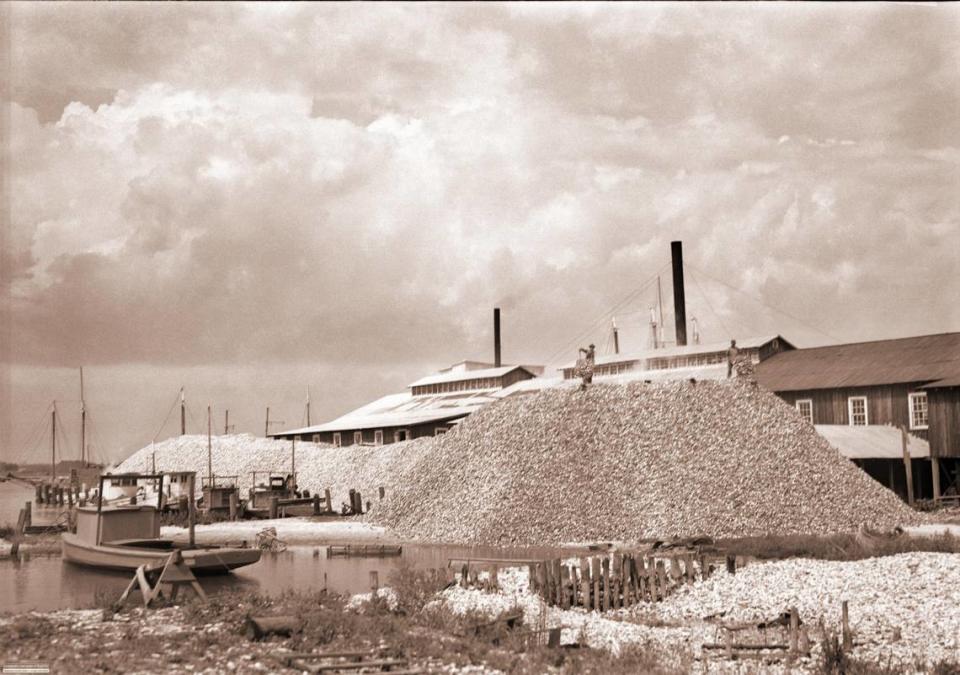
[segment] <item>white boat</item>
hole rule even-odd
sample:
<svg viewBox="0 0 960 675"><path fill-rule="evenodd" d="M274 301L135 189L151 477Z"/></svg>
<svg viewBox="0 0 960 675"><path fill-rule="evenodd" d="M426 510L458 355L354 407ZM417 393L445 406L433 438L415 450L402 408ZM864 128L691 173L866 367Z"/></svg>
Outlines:
<svg viewBox="0 0 960 675"><path fill-rule="evenodd" d="M259 561L261 554L259 549L243 547L191 546L160 538L160 513L158 507L140 503L134 504L77 507L76 532L65 532L61 536L63 558L72 563L107 569L132 571L142 565L166 560L172 550L179 549L186 565L195 573L224 573ZM157 476L125 474L121 479L142 478L161 478ZM103 476L101 480L101 495L103 480L119 477Z"/></svg>

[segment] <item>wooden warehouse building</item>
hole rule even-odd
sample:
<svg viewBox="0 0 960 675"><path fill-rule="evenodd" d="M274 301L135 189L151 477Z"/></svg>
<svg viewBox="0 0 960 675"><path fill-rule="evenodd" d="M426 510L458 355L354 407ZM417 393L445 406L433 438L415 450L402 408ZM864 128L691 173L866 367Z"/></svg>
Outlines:
<svg viewBox="0 0 960 675"><path fill-rule="evenodd" d="M958 494L960 486L960 333L940 334L783 351L760 363L756 370L759 384L776 393L820 430L828 426L867 427L886 425L903 429L920 441L917 446L929 448L929 458L913 462L914 483L919 497L939 497L943 494ZM850 456L876 479L903 494L905 490L906 472L901 457L891 458L888 451L878 448L877 456ZM853 430L835 437L851 436Z"/></svg>

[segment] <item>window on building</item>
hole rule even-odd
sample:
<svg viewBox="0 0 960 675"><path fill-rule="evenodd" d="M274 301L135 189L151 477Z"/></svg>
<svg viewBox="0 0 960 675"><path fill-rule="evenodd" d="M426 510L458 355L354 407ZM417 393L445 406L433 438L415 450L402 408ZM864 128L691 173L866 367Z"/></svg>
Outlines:
<svg viewBox="0 0 960 675"><path fill-rule="evenodd" d="M383 445L383 430L375 430L374 435L374 445Z"/></svg>
<svg viewBox="0 0 960 675"><path fill-rule="evenodd" d="M363 436L361 431L355 431L353 435L353 444L357 445L362 444L363 440Z"/></svg>
<svg viewBox="0 0 960 675"><path fill-rule="evenodd" d="M409 440L409 430L404 429L394 431L394 442L401 442Z"/></svg>
<svg viewBox="0 0 960 675"><path fill-rule="evenodd" d="M312 434L312 435L311 439L313 443L320 443L320 434Z"/></svg>
<svg viewBox="0 0 960 675"><path fill-rule="evenodd" d="M867 397L864 396L848 397L848 413L849 425L856 426L865 425L869 425L867 407Z"/></svg>
<svg viewBox="0 0 960 675"><path fill-rule="evenodd" d="M333 445L336 447L340 447L342 444L341 432L334 432L332 439Z"/></svg>
<svg viewBox="0 0 960 675"><path fill-rule="evenodd" d="M447 432L447 429L444 427L436 427L434 431L434 435L437 436L441 435Z"/></svg>
<svg viewBox="0 0 960 675"><path fill-rule="evenodd" d="M928 401L926 392L917 392L908 394L909 413L911 429L928 429Z"/></svg>
<svg viewBox="0 0 960 675"><path fill-rule="evenodd" d="M802 417L812 424L814 423L813 410L813 403L811 399L802 399L795 402L796 409L797 409Z"/></svg>

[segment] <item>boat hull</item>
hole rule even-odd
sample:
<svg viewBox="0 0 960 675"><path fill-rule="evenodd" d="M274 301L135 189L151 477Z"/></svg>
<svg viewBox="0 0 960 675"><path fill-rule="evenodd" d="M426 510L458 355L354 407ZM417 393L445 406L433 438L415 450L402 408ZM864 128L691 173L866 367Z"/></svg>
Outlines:
<svg viewBox="0 0 960 675"><path fill-rule="evenodd" d="M94 545L80 539L73 533L63 533L61 541L63 558L71 563L104 569L124 571L135 571L140 565L164 562L172 550L143 548L126 545L116 545L108 544ZM211 548L180 549L185 563L195 574L209 574L224 573L259 561L262 552L256 548Z"/></svg>

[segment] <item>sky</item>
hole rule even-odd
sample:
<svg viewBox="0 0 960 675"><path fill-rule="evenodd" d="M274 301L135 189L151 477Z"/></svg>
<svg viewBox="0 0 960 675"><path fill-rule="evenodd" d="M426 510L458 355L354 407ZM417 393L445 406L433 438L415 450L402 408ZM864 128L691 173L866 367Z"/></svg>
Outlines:
<svg viewBox="0 0 960 675"><path fill-rule="evenodd" d="M174 415L164 418L185 386L189 432L205 434L207 405L219 432L227 409L236 431L263 435L267 405L278 429L301 425L309 387L312 422L325 421L461 359L492 359L492 307L502 308L504 361L558 366L591 340L605 353L615 316L623 350L646 349L659 274L668 340L673 335L670 241L683 240L688 318L695 317L703 342L779 333L799 347L960 330L960 8L955 4L348 4L7 3L1 8L5 158L0 235L0 461L48 460L52 401L61 417L61 457L79 458L79 367L83 367L94 454L113 460L178 431Z"/></svg>

